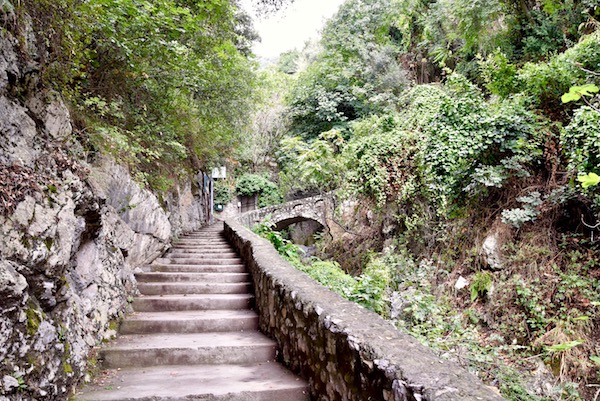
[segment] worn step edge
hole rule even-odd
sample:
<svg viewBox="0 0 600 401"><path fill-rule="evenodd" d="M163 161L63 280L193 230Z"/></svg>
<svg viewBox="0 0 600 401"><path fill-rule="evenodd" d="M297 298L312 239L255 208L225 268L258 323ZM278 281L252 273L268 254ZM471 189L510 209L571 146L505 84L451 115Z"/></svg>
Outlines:
<svg viewBox="0 0 600 401"><path fill-rule="evenodd" d="M201 310L223 310L227 309L236 310L248 309L254 307L254 296L250 294L198 294L194 295L171 295L143 296L134 298L133 303L133 309L138 312L186 311Z"/></svg>
<svg viewBox="0 0 600 401"><path fill-rule="evenodd" d="M159 312L140 312L130 316L121 323L120 330L120 334L140 334L163 333L190 333L213 332L236 331L258 330L258 315L251 311L229 311L218 310L214 311Z"/></svg>
<svg viewBox="0 0 600 401"><path fill-rule="evenodd" d="M138 289L142 295L177 294L238 294L249 293L252 289L251 283L247 282L226 283L204 282L188 282L184 283L160 282L156 283L140 282L138 285Z"/></svg>
<svg viewBox="0 0 600 401"><path fill-rule="evenodd" d="M194 253L173 253L171 252L167 254L162 258L174 260L183 259L197 259L201 260L206 259L235 259L240 257L234 252L210 253L206 252Z"/></svg>
<svg viewBox="0 0 600 401"><path fill-rule="evenodd" d="M216 273L240 273L247 272L246 266L242 264L236 264L192 265L168 264L154 264L145 266L141 269L144 271L151 272L184 272L189 273L193 272Z"/></svg>
<svg viewBox="0 0 600 401"><path fill-rule="evenodd" d="M218 272L145 272L141 273L136 273L135 276L138 283L174 282L203 282L226 283L233 283L248 282L250 278L249 273L244 272L240 273Z"/></svg>
<svg viewBox="0 0 600 401"><path fill-rule="evenodd" d="M192 400L221 401L309 401L307 383L299 379L277 364L273 363L247 365L200 365L188 366L174 365L153 367L140 370L133 368L126 368L107 372L97 380L96 384L88 386L75 396L75 401L188 401Z"/></svg>
<svg viewBox="0 0 600 401"><path fill-rule="evenodd" d="M216 333L144 335L127 335L121 336L110 346L100 350L99 355L103 368L143 367L159 365L224 364L247 364L275 360L277 344L260 333L251 332L239 333L224 332Z"/></svg>
<svg viewBox="0 0 600 401"><path fill-rule="evenodd" d="M238 264L242 263L241 258L224 258L190 259L183 259L185 258L171 260L170 258L159 258L155 260L152 264L167 264L190 265L216 265L223 264L227 265Z"/></svg>

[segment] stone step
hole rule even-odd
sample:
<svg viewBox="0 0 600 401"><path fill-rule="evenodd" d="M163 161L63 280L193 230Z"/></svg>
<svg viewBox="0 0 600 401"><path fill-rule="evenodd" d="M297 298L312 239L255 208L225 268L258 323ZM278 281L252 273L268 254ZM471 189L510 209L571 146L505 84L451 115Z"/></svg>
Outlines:
<svg viewBox="0 0 600 401"><path fill-rule="evenodd" d="M254 296L249 294L197 294L195 295L168 295L146 296L136 297L133 302L133 307L135 311L142 312L180 311L193 310L221 310L228 309L235 310L251 308L254 304Z"/></svg>
<svg viewBox="0 0 600 401"><path fill-rule="evenodd" d="M200 272L209 273L213 272L218 273L238 273L247 272L245 265L237 263L235 264L218 264L192 265L170 264L163 264L162 263L149 265L144 267L144 270L152 272Z"/></svg>
<svg viewBox="0 0 600 401"><path fill-rule="evenodd" d="M173 241L174 246L197 245L206 245L210 244L215 245L228 245L228 242L224 239L196 238L184 238Z"/></svg>
<svg viewBox="0 0 600 401"><path fill-rule="evenodd" d="M171 248L168 253L175 253L184 254L193 253L191 254L198 253L212 253L233 252L233 249L230 247L196 247L192 248Z"/></svg>
<svg viewBox="0 0 600 401"><path fill-rule="evenodd" d="M158 365L227 364L245 364L272 361L276 356L276 343L259 332L226 332L222 333L170 334L134 335L123 335L113 342L109 348L104 348L99 354L99 359L103 360L102 367L107 368L119 368L136 366L143 367Z"/></svg>
<svg viewBox="0 0 600 401"><path fill-rule="evenodd" d="M230 251L223 252L207 252L189 253L185 253L171 252L165 255L164 258L171 259L219 259L223 258L234 259L238 258L237 253Z"/></svg>
<svg viewBox="0 0 600 401"><path fill-rule="evenodd" d="M123 321L120 327L120 334L140 334L163 333L188 333L240 331L258 330L258 317L255 312L248 310L210 310L208 311L186 311L164 312L136 312Z"/></svg>
<svg viewBox="0 0 600 401"><path fill-rule="evenodd" d="M138 283L175 282L200 282L223 283L231 283L250 282L250 275L247 273L208 273L198 272L194 273L180 272L146 272L144 273L136 273L135 275Z"/></svg>
<svg viewBox="0 0 600 401"><path fill-rule="evenodd" d="M168 253L180 253L184 254L189 253L199 253L204 254L208 253L221 254L233 253L237 255L236 251L231 247L221 247L215 248L214 246L210 247L206 246L202 246L200 247L191 248L189 247L185 248L173 247L170 249Z"/></svg>
<svg viewBox="0 0 600 401"><path fill-rule="evenodd" d="M211 232L202 232L186 234L179 237L181 239L224 239L223 232L221 231L215 231Z"/></svg>
<svg viewBox="0 0 600 401"><path fill-rule="evenodd" d="M160 258L156 259L153 263L160 264L167 264L190 265L217 265L221 264L225 265L240 264L242 263L242 259L238 257L232 258L179 258L172 260L169 258Z"/></svg>
<svg viewBox="0 0 600 401"><path fill-rule="evenodd" d="M249 365L173 365L150 367L141 370L133 368L125 368L118 370L112 370L97 380L96 384L88 386L82 393L76 395L76 401L189 401L193 400L220 401L309 401L307 384L291 374L276 363L261 363Z"/></svg>
<svg viewBox="0 0 600 401"><path fill-rule="evenodd" d="M146 283L142 282L138 284L138 288L141 294L146 295L175 294L248 294L252 289L251 283L247 282L223 283L200 282L186 283L173 282L165 283Z"/></svg>
<svg viewBox="0 0 600 401"><path fill-rule="evenodd" d="M181 250L194 249L208 249L217 247L217 248L221 249L225 248L229 250L233 249L232 247L227 244L219 244L207 243L205 244L184 244L174 245L170 248L173 249Z"/></svg>
<svg viewBox="0 0 600 401"><path fill-rule="evenodd" d="M202 251L209 249L215 249L215 247L217 251L233 251L233 249L230 245L226 244L216 244L212 242L208 243L199 243L177 244L172 244L170 251L177 250L198 249Z"/></svg>

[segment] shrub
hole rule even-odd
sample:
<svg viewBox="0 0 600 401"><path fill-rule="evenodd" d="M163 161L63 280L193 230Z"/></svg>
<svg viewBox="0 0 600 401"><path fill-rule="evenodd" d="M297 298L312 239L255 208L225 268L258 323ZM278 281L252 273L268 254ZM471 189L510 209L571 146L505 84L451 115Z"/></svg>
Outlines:
<svg viewBox="0 0 600 401"><path fill-rule="evenodd" d="M485 59L481 58L479 62L480 71L486 87L491 93L504 98L517 91L521 83L517 76L517 69L515 65L511 63L506 55L497 50Z"/></svg>
<svg viewBox="0 0 600 401"><path fill-rule="evenodd" d="M235 192L241 196L251 196L257 194L259 197L259 207L264 207L280 203L283 199L280 191L277 185L266 177L266 175L258 174L252 174L246 173L237 179Z"/></svg>
<svg viewBox="0 0 600 401"><path fill-rule="evenodd" d="M594 75L586 71L600 71L600 33L597 32L586 37L576 45L562 53L552 57L545 63L526 63L516 76L523 84L523 93L534 106L540 107L553 115L572 106L564 106L560 101L561 96L568 91L571 86L583 84L594 79Z"/></svg>
<svg viewBox="0 0 600 401"><path fill-rule="evenodd" d="M588 106L585 106L578 109L575 113L570 123L562 132L561 138L562 148L568 163L569 169L582 173L587 172L593 172L600 173L600 112Z"/></svg>
<svg viewBox="0 0 600 401"><path fill-rule="evenodd" d="M228 183L223 180L216 180L214 186L214 205L225 205L231 201L233 194Z"/></svg>

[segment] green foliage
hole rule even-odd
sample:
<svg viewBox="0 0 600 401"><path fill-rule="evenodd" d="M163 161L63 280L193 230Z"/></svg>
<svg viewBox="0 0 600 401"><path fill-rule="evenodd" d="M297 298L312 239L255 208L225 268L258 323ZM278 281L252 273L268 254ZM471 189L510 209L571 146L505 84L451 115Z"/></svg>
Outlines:
<svg viewBox="0 0 600 401"><path fill-rule="evenodd" d="M561 98L572 86L582 85L594 81L594 76L586 71L595 71L600 64L600 36L597 32L585 37L578 43L564 52L552 57L546 63L526 63L517 75L519 80L523 83L523 92L533 104L553 113L564 109Z"/></svg>
<svg viewBox="0 0 600 401"><path fill-rule="evenodd" d="M225 205L229 203L233 197L233 192L230 187L229 183L225 180L216 180L214 184L214 205Z"/></svg>
<svg viewBox="0 0 600 401"><path fill-rule="evenodd" d="M287 137L282 140L278 152L278 163L281 169L280 176L281 185L285 193L297 191L330 191L338 185L341 166L337 150L343 145L344 141L339 131L332 130L323 133L315 140L310 143L306 143L299 137Z"/></svg>
<svg viewBox="0 0 600 401"><path fill-rule="evenodd" d="M565 154L570 170L582 173L591 172L600 173L600 132L600 112L588 106L583 106L575 112L571 121L567 127L562 131L561 136L562 149Z"/></svg>
<svg viewBox="0 0 600 401"><path fill-rule="evenodd" d="M277 184L269 180L267 176L263 174L253 174L248 173L244 174L236 180L236 184L235 191L237 195L246 196L258 195L259 199L258 206L263 207L281 203L283 198Z"/></svg>
<svg viewBox="0 0 600 401"><path fill-rule="evenodd" d="M399 124L394 116L382 115L366 119L353 125L354 138L348 145L344 151L343 158L346 162L346 166L348 170L347 181L356 192L374 198L379 206L383 206L386 202L408 198L415 193L418 187L418 179L414 174L414 162L416 151L415 137L408 132L399 129Z"/></svg>
<svg viewBox="0 0 600 401"><path fill-rule="evenodd" d="M498 370L497 376L499 383L499 389L504 397L511 401L542 401L541 398L528 392L521 373L515 370L504 368Z"/></svg>
<svg viewBox="0 0 600 401"><path fill-rule="evenodd" d="M511 94L517 92L521 84L517 77L517 67L511 63L506 55L497 50L485 59L480 57L479 65L481 74L486 88L493 94L503 97L507 97Z"/></svg>
<svg viewBox="0 0 600 401"><path fill-rule="evenodd" d="M383 258L371 257L369 261L364 268L362 274L358 277L356 286L349 298L384 317L389 317L389 295L390 289L393 285L391 267Z"/></svg>
<svg viewBox="0 0 600 401"><path fill-rule="evenodd" d="M315 258L305 263L301 259L301 252L298 246L285 239L281 233L273 230L273 226L269 222L267 221L257 225L254 229L256 233L270 241L278 252L297 269L306 273L315 280L345 298L355 302L383 316L387 316L389 309L389 300L387 294L391 281L391 272L389 266L376 258L371 259L360 277L356 278L343 271L337 262L325 261Z"/></svg>
<svg viewBox="0 0 600 401"><path fill-rule="evenodd" d="M272 68L259 71L259 78L258 87L255 93L256 102L252 119L252 124L247 127L242 138L235 157L245 171L262 171L269 168L272 164L281 139L286 135L288 120L283 103L283 94L289 87L293 78Z"/></svg>
<svg viewBox="0 0 600 401"><path fill-rule="evenodd" d="M573 340L575 341L570 341L565 343L557 344L545 347L546 351L550 353L564 352L569 350L584 343L582 340Z"/></svg>
<svg viewBox="0 0 600 401"><path fill-rule="evenodd" d="M597 85L591 84L586 84L588 85L574 86L570 88L568 93L562 95L561 100L564 104L572 101L576 101L580 100L584 96L592 96L600 90Z"/></svg>
<svg viewBox="0 0 600 401"><path fill-rule="evenodd" d="M490 272L484 271L486 272L479 272L475 274L470 285L471 301L474 302L478 298L484 298L490 291L492 287L493 283L493 276Z"/></svg>
<svg viewBox="0 0 600 401"><path fill-rule="evenodd" d="M584 189L600 184L600 176L594 173L589 173L587 174L583 174L578 176L577 179L581 184Z"/></svg>
<svg viewBox="0 0 600 401"><path fill-rule="evenodd" d="M516 200L521 203L523 207L519 208L504 210L502 212L502 221L507 224L510 224L516 228L520 228L524 223L536 220L539 213L538 207L542 204L541 195L539 192L535 191L525 196L519 197Z"/></svg>
<svg viewBox="0 0 600 401"><path fill-rule="evenodd" d="M73 102L80 137L89 150L109 153L150 177L148 183L163 183L202 168L208 168L213 161L239 144L238 138L246 121L253 93L255 64L247 58L248 41L253 39L248 19L239 13L233 3L216 0L203 2L115 0L93 0L87 1L61 0L55 1L25 1L25 8L44 31L38 36L53 44L47 79Z"/></svg>
<svg viewBox="0 0 600 401"><path fill-rule="evenodd" d="M376 112L393 107L396 98L407 85L406 73L399 60L400 48L393 38L391 0L380 1L370 0L350 0L343 4L335 16L326 24L321 42L322 50L311 65L305 71L301 72L287 99L290 109L291 127L292 133L308 140L316 139L319 134L335 128L343 132L347 130L349 122Z"/></svg>
<svg viewBox="0 0 600 401"><path fill-rule="evenodd" d="M296 50L285 52L280 55L277 65L277 69L281 72L287 74L295 74L298 70L299 66L298 65L300 57L300 53Z"/></svg>

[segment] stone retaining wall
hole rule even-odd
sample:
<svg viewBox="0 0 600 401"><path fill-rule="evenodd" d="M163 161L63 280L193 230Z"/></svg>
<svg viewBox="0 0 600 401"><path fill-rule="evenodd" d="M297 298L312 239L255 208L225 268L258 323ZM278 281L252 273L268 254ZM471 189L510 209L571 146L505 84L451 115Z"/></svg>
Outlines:
<svg viewBox="0 0 600 401"><path fill-rule="evenodd" d="M280 357L289 368L309 380L312 400L334 401L340 400L357 401L380 400L397 401L437 400L441 401L502 400L495 390L484 385L479 379L453 363L440 359L413 338L399 331L376 314L338 296L293 267L282 259L269 242L255 235L235 220L227 220L225 226L225 235L244 259L252 275L256 296L256 307L260 317L260 329L278 342Z"/></svg>

